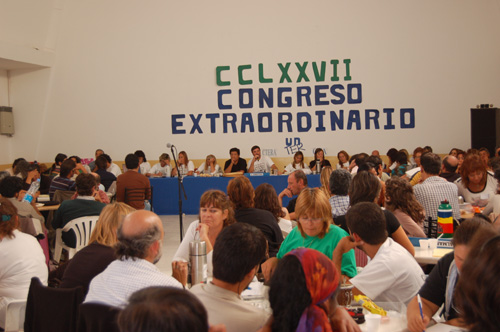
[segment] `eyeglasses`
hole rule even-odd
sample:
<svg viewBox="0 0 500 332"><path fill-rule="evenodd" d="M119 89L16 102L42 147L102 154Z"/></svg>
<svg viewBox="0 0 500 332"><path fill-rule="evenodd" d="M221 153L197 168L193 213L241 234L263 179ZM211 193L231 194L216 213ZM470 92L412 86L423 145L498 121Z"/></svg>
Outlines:
<svg viewBox="0 0 500 332"><path fill-rule="evenodd" d="M303 223L307 222L315 224L318 224L322 222L322 218L311 218L303 217L299 217L299 221Z"/></svg>

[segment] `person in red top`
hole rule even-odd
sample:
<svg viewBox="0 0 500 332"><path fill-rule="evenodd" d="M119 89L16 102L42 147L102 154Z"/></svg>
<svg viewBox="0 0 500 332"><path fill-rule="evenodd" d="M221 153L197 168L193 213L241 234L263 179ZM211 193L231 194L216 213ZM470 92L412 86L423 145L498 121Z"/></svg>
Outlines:
<svg viewBox="0 0 500 332"><path fill-rule="evenodd" d="M147 177L138 172L139 166L139 160L137 156L133 154L128 154L125 159L127 171L117 177L117 181L116 183L117 187L116 198L117 202L123 202L131 206L136 209L144 209L145 205L144 201L151 198L151 194L150 183Z"/></svg>

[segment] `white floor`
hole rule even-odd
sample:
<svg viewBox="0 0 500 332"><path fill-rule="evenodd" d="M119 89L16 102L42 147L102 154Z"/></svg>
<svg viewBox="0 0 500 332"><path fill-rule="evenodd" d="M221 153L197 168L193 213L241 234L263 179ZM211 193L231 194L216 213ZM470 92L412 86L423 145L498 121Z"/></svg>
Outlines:
<svg viewBox="0 0 500 332"><path fill-rule="evenodd" d="M162 257L158 263L157 262L157 267L163 272L170 275L172 271L171 268L171 261L180 243L180 238L179 225L180 223L178 215L165 215L160 217L163 223L164 230L163 251ZM191 222L198 219L198 215L183 215L183 226L185 232L189 226Z"/></svg>

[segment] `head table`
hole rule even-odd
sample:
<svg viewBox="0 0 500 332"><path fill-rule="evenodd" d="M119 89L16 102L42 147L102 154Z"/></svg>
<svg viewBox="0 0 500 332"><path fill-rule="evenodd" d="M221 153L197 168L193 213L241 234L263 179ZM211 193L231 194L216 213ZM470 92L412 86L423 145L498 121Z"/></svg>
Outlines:
<svg viewBox="0 0 500 332"><path fill-rule="evenodd" d="M232 177L198 177L190 176L183 179L187 200L183 200L183 212L186 214L198 214L199 210L199 202L202 195L206 190L213 189L217 189L227 193L227 186ZM152 203L153 211L160 215L175 215L179 213L179 209L178 182L177 178L155 178L151 177L150 181L152 188ZM263 183L268 183L272 185L278 194L288 186L288 175L253 175L245 174L250 180L254 188ZM309 187L320 187L320 179L319 175L307 175ZM283 200L283 206L287 206L290 198L286 197Z"/></svg>

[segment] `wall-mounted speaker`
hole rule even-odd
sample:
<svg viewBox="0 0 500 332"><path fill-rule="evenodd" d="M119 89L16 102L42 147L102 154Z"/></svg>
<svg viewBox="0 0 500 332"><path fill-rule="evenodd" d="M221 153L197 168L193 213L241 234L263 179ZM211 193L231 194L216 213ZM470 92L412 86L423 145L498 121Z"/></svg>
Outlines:
<svg viewBox="0 0 500 332"><path fill-rule="evenodd" d="M14 125L13 112L12 107L4 106L0 106L0 134L4 135L11 136L14 134Z"/></svg>

